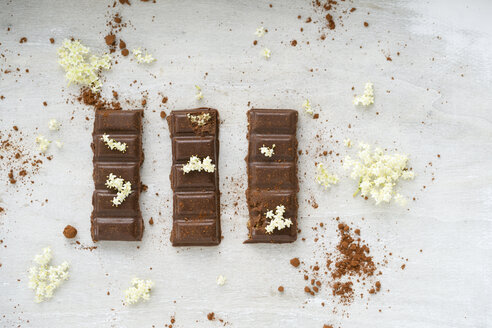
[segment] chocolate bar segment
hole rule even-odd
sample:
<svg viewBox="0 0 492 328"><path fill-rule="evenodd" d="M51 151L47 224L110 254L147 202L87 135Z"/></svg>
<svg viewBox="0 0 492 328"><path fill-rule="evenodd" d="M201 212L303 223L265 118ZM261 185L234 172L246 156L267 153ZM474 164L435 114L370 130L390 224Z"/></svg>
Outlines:
<svg viewBox="0 0 492 328"><path fill-rule="evenodd" d="M214 109L204 108L172 111L167 119L169 126L172 143L172 167L170 178L173 191L173 226L170 239L173 246L207 246L218 245L221 240L220 213L220 201L218 167L219 142L218 137L218 111ZM189 161L191 156L197 156L202 160L209 156L215 166L214 172L194 171L184 173L183 168ZM203 114L208 114L210 118L201 124L192 121L188 115L196 117Z"/></svg>
<svg viewBox="0 0 492 328"><path fill-rule="evenodd" d="M98 110L95 115L92 147L94 168L93 175L95 190L93 194L93 211L91 217L91 234L93 241L105 240L120 241L141 241L143 233L144 226L139 204L139 199L141 190L140 167L143 161L142 138L142 124L143 110L137 110L123 111L119 110ZM118 207L112 204L112 200L117 195L117 190L106 188L106 181L111 173L131 183L131 192ZM110 149L102 139L104 133L117 142L126 143L126 150L122 152L116 149Z"/></svg>
<svg viewBox="0 0 492 328"><path fill-rule="evenodd" d="M248 188L246 192L249 214L250 218L248 222L249 238L245 243L283 243L292 242L297 239L297 215L298 210L297 193L299 189L297 173L297 145L296 130L298 113L293 110L251 109L248 113L248 136L249 144L247 160ZM289 227L285 227L268 232L266 229L272 219L266 217L266 213L271 210L275 214L277 206L284 206L285 210L282 218L290 219L292 223ZM264 146L274 149L273 155L269 157L262 154L260 148Z"/></svg>

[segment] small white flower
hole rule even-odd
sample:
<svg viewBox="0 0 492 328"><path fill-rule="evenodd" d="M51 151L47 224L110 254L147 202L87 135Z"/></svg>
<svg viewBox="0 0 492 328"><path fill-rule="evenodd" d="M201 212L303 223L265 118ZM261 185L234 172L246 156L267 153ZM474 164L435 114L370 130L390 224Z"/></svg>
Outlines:
<svg viewBox="0 0 492 328"><path fill-rule="evenodd" d="M141 64L146 63L144 64L149 64L155 61L156 59L150 54L146 52L145 51L145 56L143 53L140 47L136 49L131 50L133 51L132 52L135 57L137 61L137 63Z"/></svg>
<svg viewBox="0 0 492 328"><path fill-rule="evenodd" d="M219 275L217 278L217 285L222 286L225 284L227 279L223 275Z"/></svg>
<svg viewBox="0 0 492 328"><path fill-rule="evenodd" d="M354 105L357 105L368 106L374 103L374 96L373 83L367 82L365 85L365 90L363 95L361 96L355 97L353 101Z"/></svg>
<svg viewBox="0 0 492 328"><path fill-rule="evenodd" d="M63 147L64 143L58 140L56 141L55 142L56 146L60 149Z"/></svg>
<svg viewBox="0 0 492 328"><path fill-rule="evenodd" d="M284 218L285 208L285 206L281 205L280 205L276 207L275 215L272 210L268 210L265 214L265 215L267 219L271 219L269 223L266 227L265 229L268 234L270 234L276 229L281 230L287 227L289 227L293 224L291 219L289 218Z"/></svg>
<svg viewBox="0 0 492 328"><path fill-rule="evenodd" d="M196 98L198 100L202 100L203 98L204 97L200 87L197 85L195 85L196 91L195 99Z"/></svg>
<svg viewBox="0 0 492 328"><path fill-rule="evenodd" d="M216 165L212 164L212 159L208 156L202 160L197 156L191 156L187 164L183 166L183 175L192 171L196 171L201 172L202 170L209 173L213 173L215 170L215 166Z"/></svg>
<svg viewBox="0 0 492 328"><path fill-rule="evenodd" d="M323 186L324 186L325 190L329 188L332 184L337 184L339 180L338 176L333 174L329 174L327 170L325 169L324 164L320 163L317 166L317 175L315 179L317 183Z"/></svg>
<svg viewBox="0 0 492 328"><path fill-rule="evenodd" d="M314 114L312 109L310 101L307 98L304 103L303 102L302 106L306 113L312 116Z"/></svg>
<svg viewBox="0 0 492 328"><path fill-rule="evenodd" d="M122 177L118 178L112 173L110 173L106 181L106 187L108 188L117 190L117 194L112 200L113 206L117 207L122 204L123 201L132 193L131 186L131 182L127 181L126 183Z"/></svg>
<svg viewBox="0 0 492 328"><path fill-rule="evenodd" d="M259 148L260 152L266 157L272 157L274 153L275 144L273 144L271 148L267 147L264 144L263 146Z"/></svg>
<svg viewBox="0 0 492 328"><path fill-rule="evenodd" d="M257 28L255 32L255 35L259 37L260 37L264 36L265 32L265 30L263 26L262 26L258 28Z"/></svg>
<svg viewBox="0 0 492 328"><path fill-rule="evenodd" d="M344 142L345 147L350 148L351 148L353 144L352 145L352 141L348 138L349 139L345 139Z"/></svg>
<svg viewBox="0 0 492 328"><path fill-rule="evenodd" d="M58 131L60 129L61 123L60 123L55 119L50 119L49 124L49 130L54 131Z"/></svg>
<svg viewBox="0 0 492 328"><path fill-rule="evenodd" d="M197 115L192 115L188 113L187 116L189 120L193 123L197 124L198 126L202 126L206 124L211 118L211 115L208 113L204 113Z"/></svg>
<svg viewBox="0 0 492 328"><path fill-rule="evenodd" d="M151 288L155 285L151 280L142 280L137 278L133 278L131 282L132 286L128 288L125 292L125 299L126 303L130 305L139 302L141 299L145 301L149 300Z"/></svg>
<svg viewBox="0 0 492 328"><path fill-rule="evenodd" d="M127 145L126 143L117 142L113 139L109 138L109 135L105 134L103 134L103 135L101 138L105 143L111 150L116 149L119 151L124 153L126 151Z"/></svg>
<svg viewBox="0 0 492 328"><path fill-rule="evenodd" d="M47 150L51 142L52 141L47 140L44 136L40 135L37 137L36 137L35 141L39 146L39 150L43 153L45 153Z"/></svg>
<svg viewBox="0 0 492 328"><path fill-rule="evenodd" d="M264 58L269 59L271 55L271 51L267 48L264 48L262 52L263 57L266 57Z"/></svg>

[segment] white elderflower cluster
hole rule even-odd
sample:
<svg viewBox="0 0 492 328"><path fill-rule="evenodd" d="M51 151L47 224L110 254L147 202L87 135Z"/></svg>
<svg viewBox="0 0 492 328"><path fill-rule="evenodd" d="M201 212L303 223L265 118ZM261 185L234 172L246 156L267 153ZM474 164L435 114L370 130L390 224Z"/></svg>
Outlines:
<svg viewBox="0 0 492 328"><path fill-rule="evenodd" d="M304 103L303 102L302 106L306 113L312 116L314 114L312 109L310 101L307 98Z"/></svg>
<svg viewBox="0 0 492 328"><path fill-rule="evenodd" d="M45 153L47 150L51 142L42 135L38 135L40 136L36 137L35 141L39 146L39 150L43 153Z"/></svg>
<svg viewBox="0 0 492 328"><path fill-rule="evenodd" d="M315 179L317 183L323 186L324 186L325 190L328 189L331 185L336 184L338 183L339 179L337 175L331 174L330 174L321 162L317 166L317 174Z"/></svg>
<svg viewBox="0 0 492 328"><path fill-rule="evenodd" d="M262 56L266 58L267 59L269 59L271 55L271 53L270 49L266 48L264 48L262 52Z"/></svg>
<svg viewBox="0 0 492 328"><path fill-rule="evenodd" d="M101 138L105 143L111 150L117 149L119 151L124 153L125 152L127 148L127 144L125 143L118 142L113 139L109 138L109 135L105 134L103 134L103 136Z"/></svg>
<svg viewBox="0 0 492 328"><path fill-rule="evenodd" d="M392 198L401 205L405 205L405 198L394 191L394 187L400 178L405 180L414 179L414 173L406 167L408 156L400 154L390 155L385 154L382 149L376 148L372 153L369 144L361 143L359 145L360 151L358 152L359 160L353 160L347 156L344 161L344 168L352 170L351 174L351 178L359 181L359 186L354 196L360 191L362 196L372 197L378 205L382 202L390 202Z"/></svg>
<svg viewBox="0 0 492 328"><path fill-rule="evenodd" d="M188 113L187 116L189 120L193 123L197 124L198 126L202 126L206 124L211 118L211 115L208 113L204 113L197 115L192 115Z"/></svg>
<svg viewBox="0 0 492 328"><path fill-rule="evenodd" d="M140 47L136 49L131 50L133 51L132 52L135 57L137 61L137 63L142 64L142 63L149 64L155 61L156 59L150 54L146 52L144 55Z"/></svg>
<svg viewBox="0 0 492 328"><path fill-rule="evenodd" d="M216 165L212 164L212 159L208 156L202 160L197 156L191 156L187 164L183 166L183 175L192 171L196 171L201 172L202 170L209 173L213 173L215 170L215 166Z"/></svg>
<svg viewBox="0 0 492 328"><path fill-rule="evenodd" d="M136 278L133 278L131 282L132 286L125 290L125 300L127 304L134 304L140 301L141 299L145 301L149 300L151 288L155 285L151 280L144 280Z"/></svg>
<svg viewBox="0 0 492 328"><path fill-rule="evenodd" d="M124 200L132 193L131 186L131 182L127 181L126 183L122 177L118 178L112 173L110 173L107 179L105 184L107 188L114 189L118 191L117 194L112 200L113 205L117 207L117 206L121 205Z"/></svg>
<svg viewBox="0 0 492 328"><path fill-rule="evenodd" d="M265 32L265 29L262 25L261 27L257 28L255 32L255 34L256 36L260 37L264 36Z"/></svg>
<svg viewBox="0 0 492 328"><path fill-rule="evenodd" d="M49 124L49 130L54 131L58 131L60 129L61 123L60 123L55 119L50 119Z"/></svg>
<svg viewBox="0 0 492 328"><path fill-rule="evenodd" d="M221 275L220 274L217 278L217 285L222 286L226 283L227 280L225 276Z"/></svg>
<svg viewBox="0 0 492 328"><path fill-rule="evenodd" d="M53 266L49 265L52 258L50 246L43 249L43 253L36 255L34 260L38 266L29 268L29 288L34 289L35 291L35 301L39 303L47 299L52 298L54 292L63 282L69 278L68 269L69 271L69 265L67 261L58 266Z"/></svg>
<svg viewBox="0 0 492 328"><path fill-rule="evenodd" d="M292 225L292 222L290 218L284 218L285 208L285 206L281 205L280 205L276 207L275 215L272 210L270 210L265 213L265 215L267 219L271 219L269 223L265 228L266 232L270 234L271 233L276 229L281 230Z"/></svg>
<svg viewBox="0 0 492 328"><path fill-rule="evenodd" d="M58 140L56 141L55 142L55 143L57 147L57 148L61 149L63 147L64 143Z"/></svg>
<svg viewBox="0 0 492 328"><path fill-rule="evenodd" d="M266 157L272 157L274 153L275 144L273 144L271 148L267 147L264 144L263 146L259 148L260 152Z"/></svg>
<svg viewBox="0 0 492 328"><path fill-rule="evenodd" d="M351 140L352 139L347 138L349 139L345 139L344 142L345 147L350 148L354 145L353 144Z"/></svg>
<svg viewBox="0 0 492 328"><path fill-rule="evenodd" d="M365 90L363 95L361 96L355 97L353 101L354 105L359 105L368 106L374 103L374 96L373 83L367 82L365 85Z"/></svg>
<svg viewBox="0 0 492 328"><path fill-rule="evenodd" d="M203 98L204 97L200 87L197 85L195 85L196 91L195 99L196 98L198 100L202 100Z"/></svg>
<svg viewBox="0 0 492 328"><path fill-rule="evenodd" d="M101 69L111 69L111 57L107 54L100 57L93 55L89 55L90 49L84 46L77 40L72 41L67 39L65 39L58 51L58 63L62 66L66 73L66 77L69 82L69 84L73 82L89 86L94 92L98 92L102 85L98 75Z"/></svg>

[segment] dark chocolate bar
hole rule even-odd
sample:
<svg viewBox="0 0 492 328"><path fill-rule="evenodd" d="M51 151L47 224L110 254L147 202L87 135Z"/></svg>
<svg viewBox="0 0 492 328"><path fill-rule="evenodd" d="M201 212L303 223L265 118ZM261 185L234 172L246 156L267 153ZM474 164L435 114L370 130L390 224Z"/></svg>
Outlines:
<svg viewBox="0 0 492 328"><path fill-rule="evenodd" d="M173 198L173 226L170 238L173 246L203 246L218 245L221 240L220 213L220 201L218 167L219 142L218 137L218 111L214 109L204 108L199 109L172 111L167 119L172 141L172 168L170 176L171 186L174 193ZM197 156L202 160L208 156L215 166L214 172L196 171L191 171L185 174L183 168L188 162L192 156ZM200 123L193 122L189 115L196 118L203 114L208 114L210 118Z"/></svg>
<svg viewBox="0 0 492 328"><path fill-rule="evenodd" d="M95 187L92 200L93 204L93 211L91 217L91 233L93 241L103 240L124 241L141 241L143 233L144 226L139 204L139 198L141 190L140 167L143 161L142 138L142 124L143 110L97 110L95 116L92 147L94 155L93 159L94 167L93 176ZM131 182L131 193L116 207L112 201L118 190L111 189L106 186L106 181L111 173L127 182ZM116 149L111 149L102 139L104 134L117 142L126 143L126 150L122 152Z"/></svg>
<svg viewBox="0 0 492 328"><path fill-rule="evenodd" d="M249 214L250 218L248 222L249 238L245 243L283 243L292 242L297 239L297 214L298 210L297 195L298 190L297 165L297 144L296 131L298 112L293 110L252 109L248 113L248 134L249 146L247 160L248 188L246 192ZM275 214L277 206L284 206L285 210L283 218L292 221L290 227L277 228L270 232L266 230L272 219L266 217L266 213L271 210ZM263 146L273 148L274 154L270 157L263 155L259 149Z"/></svg>

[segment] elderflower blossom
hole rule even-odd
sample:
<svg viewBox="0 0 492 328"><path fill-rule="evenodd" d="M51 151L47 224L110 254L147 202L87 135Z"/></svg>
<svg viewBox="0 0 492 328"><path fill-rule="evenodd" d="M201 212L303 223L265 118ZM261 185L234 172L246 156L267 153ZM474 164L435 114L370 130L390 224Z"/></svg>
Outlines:
<svg viewBox="0 0 492 328"><path fill-rule="evenodd" d="M189 120L193 123L197 124L198 126L202 126L206 124L211 118L210 114L208 113L204 113L197 115L192 115L188 113L187 116Z"/></svg>
<svg viewBox="0 0 492 328"><path fill-rule="evenodd" d="M100 57L93 55L89 55L90 51L90 48L84 46L77 40L72 41L67 39L65 39L58 51L58 63L62 66L66 73L66 78L69 82L69 86L72 82L88 86L95 92L99 92L102 85L98 75L102 68L108 70L111 68L111 58L109 54L105 54Z"/></svg>
<svg viewBox="0 0 492 328"><path fill-rule="evenodd" d="M155 61L156 59L150 54L146 52L144 56L143 53L140 47L136 49L133 49L132 51L133 55L134 55L137 61L137 63L141 64L144 63L149 64Z"/></svg>
<svg viewBox="0 0 492 328"><path fill-rule="evenodd" d="M354 105L359 105L368 106L374 103L374 96L373 83L367 82L365 86L364 94L361 96L355 97L353 101Z"/></svg>
<svg viewBox="0 0 492 328"><path fill-rule="evenodd" d="M35 140L36 143L39 144L39 150L43 153L45 153L47 150L51 142L52 141L47 140L43 135L39 135Z"/></svg>
<svg viewBox="0 0 492 328"><path fill-rule="evenodd" d="M304 103L302 105L303 108L307 114L312 115L314 114L312 109L310 101L307 98Z"/></svg>
<svg viewBox="0 0 492 328"><path fill-rule="evenodd" d="M266 227L265 229L267 233L271 234L275 229L281 230L292 225L292 222L290 218L284 218L285 208L285 206L281 205L280 205L276 207L275 215L272 210L270 210L265 213L265 215L267 219L271 219L269 223Z"/></svg>
<svg viewBox="0 0 492 328"><path fill-rule="evenodd" d="M315 179L317 183L323 186L324 186L325 190L329 188L332 184L337 184L339 180L338 176L334 174L329 174L328 172L322 163L317 164L317 174Z"/></svg>
<svg viewBox="0 0 492 328"><path fill-rule="evenodd" d="M263 26L262 26L258 28L257 28L255 32L255 35L259 37L260 37L264 36L265 32L265 30Z"/></svg>
<svg viewBox="0 0 492 328"><path fill-rule="evenodd" d="M131 186L131 182L127 181L126 183L122 177L118 178L112 173L110 173L107 179L105 184L107 188L113 189L117 190L117 194L112 200L113 206L117 206L121 205L124 200L132 193Z"/></svg>
<svg viewBox="0 0 492 328"><path fill-rule="evenodd" d="M140 301L141 299L145 301L149 300L151 288L155 285L151 280L144 280L136 278L133 278L131 282L132 286L125 290L125 300L127 304L134 304Z"/></svg>
<svg viewBox="0 0 492 328"><path fill-rule="evenodd" d="M49 130L54 131L58 131L60 129L61 123L60 123L55 119L50 119L49 124Z"/></svg>
<svg viewBox="0 0 492 328"><path fill-rule="evenodd" d="M64 262L58 266L53 266L49 265L52 258L51 250L50 247L46 247L41 254L36 255L34 260L38 266L29 268L29 288L34 289L35 291L35 302L39 303L47 299L52 298L55 290L61 285L63 281L67 280L69 276L68 272L69 266L68 262Z"/></svg>
<svg viewBox="0 0 492 328"><path fill-rule="evenodd" d="M391 155L386 155L382 149L377 148L371 153L371 148L368 144L360 143L359 145L360 151L358 152L359 160L352 160L348 155L343 162L346 169L352 169L351 178L360 182L357 190L354 194L354 196L360 191L362 196L372 197L378 205L382 202L390 202L393 198L399 205L404 205L405 201L404 197L393 190L399 179L409 180L414 178L414 173L408 170L406 166L408 159L406 155L399 154Z"/></svg>
<svg viewBox="0 0 492 328"><path fill-rule="evenodd" d="M220 274L217 278L217 285L222 286L226 283L227 280L225 276L221 275Z"/></svg>
<svg viewBox="0 0 492 328"><path fill-rule="evenodd" d="M266 157L272 157L272 156L274 153L275 144L273 144L271 148L267 147L264 144L263 146L259 148L260 152Z"/></svg>
<svg viewBox="0 0 492 328"><path fill-rule="evenodd" d="M57 148L61 149L63 147L64 143L58 140L56 141L55 142L55 143L57 147Z"/></svg>
<svg viewBox="0 0 492 328"><path fill-rule="evenodd" d="M204 99L202 98L204 97L200 87L197 85L195 85L196 91L196 93L195 98L198 100Z"/></svg>
<svg viewBox="0 0 492 328"><path fill-rule="evenodd" d="M105 143L111 150L116 149L119 151L124 153L125 152L127 148L127 144L125 143L118 142L113 139L109 138L109 135L105 134L103 134L103 136L101 138Z"/></svg>
<svg viewBox="0 0 492 328"><path fill-rule="evenodd" d="M262 52L262 56L266 58L267 59L269 59L271 55L271 53L270 49L266 48L264 48Z"/></svg>
<svg viewBox="0 0 492 328"><path fill-rule="evenodd" d="M345 147L350 148L353 146L351 139L345 139L344 142Z"/></svg>
<svg viewBox="0 0 492 328"><path fill-rule="evenodd" d="M183 166L183 175L192 171L196 171L201 172L202 170L209 173L213 173L215 170L215 166L216 165L212 164L212 159L208 156L202 160L197 156L191 156L187 164Z"/></svg>

